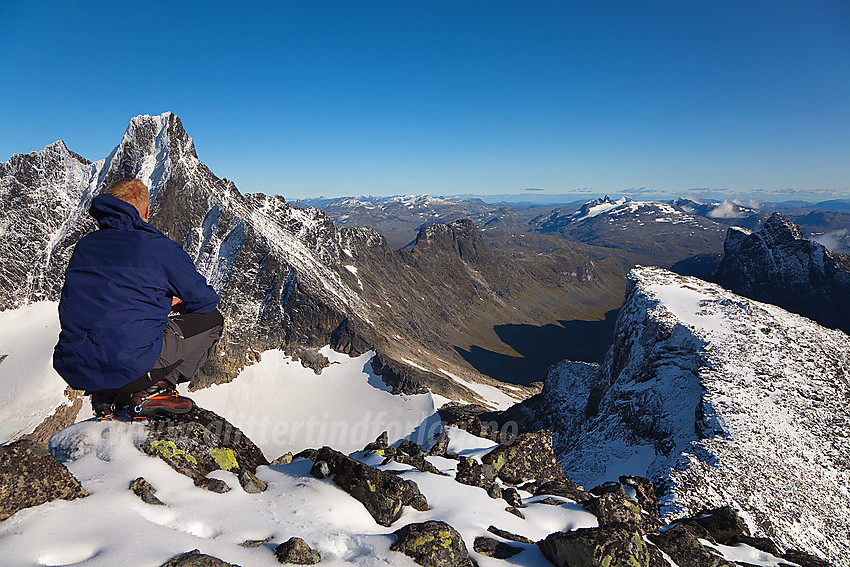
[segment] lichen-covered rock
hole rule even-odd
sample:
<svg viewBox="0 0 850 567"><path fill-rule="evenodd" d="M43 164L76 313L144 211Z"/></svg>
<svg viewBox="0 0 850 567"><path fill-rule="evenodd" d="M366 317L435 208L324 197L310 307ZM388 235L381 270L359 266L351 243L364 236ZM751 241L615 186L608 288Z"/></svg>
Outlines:
<svg viewBox="0 0 850 567"><path fill-rule="evenodd" d="M647 478L636 476L620 476L619 479L623 486L634 490L637 501L641 508L655 518L659 518L659 507L657 495L653 483Z"/></svg>
<svg viewBox="0 0 850 567"><path fill-rule="evenodd" d="M470 559L465 543L459 533L450 525L441 521L426 521L428 522L409 524L393 533L398 537L389 549L400 552L412 558L414 562L425 567L472 567L476 564Z"/></svg>
<svg viewBox="0 0 850 567"><path fill-rule="evenodd" d="M516 485L526 481L540 479L565 480L566 476L556 460L552 447L553 432L546 430L540 430L533 433L523 433L517 436L511 443L500 445L482 457L482 463L493 465L497 476L507 484Z"/></svg>
<svg viewBox="0 0 850 567"><path fill-rule="evenodd" d="M30 440L23 439L0 447L0 520L4 520L19 510L59 499L71 500L89 495L68 470L42 445Z"/></svg>
<svg viewBox="0 0 850 567"><path fill-rule="evenodd" d="M510 545L485 536L479 536L474 539L473 547L474 551L486 556L498 559L507 559L523 551L523 548Z"/></svg>
<svg viewBox="0 0 850 567"><path fill-rule="evenodd" d="M620 527L606 527L602 528L584 528L568 532L558 532L551 534L537 544L544 556L557 567L669 567L660 552L652 546L646 543L640 533ZM678 563L680 565L697 566L690 563Z"/></svg>
<svg viewBox="0 0 850 567"><path fill-rule="evenodd" d="M408 505L421 511L430 509L426 499L420 492L415 482L402 479L397 476L362 463L328 447L324 447L316 453L316 462L323 461L327 463L334 482L350 495L362 503L379 525L389 526L398 519L402 512L403 506Z"/></svg>
<svg viewBox="0 0 850 567"><path fill-rule="evenodd" d="M518 492L515 488L508 488L503 490L502 491L502 498L510 505L516 507L523 507L522 499Z"/></svg>
<svg viewBox="0 0 850 567"><path fill-rule="evenodd" d="M448 450L449 438L446 432L442 431L437 437L434 443L429 450L428 453L431 456L443 456L446 452Z"/></svg>
<svg viewBox="0 0 850 567"><path fill-rule="evenodd" d="M634 502L622 492L608 492L583 503L583 508L597 516L599 527L613 526L623 524L643 532L657 529L661 525L657 518L643 512L638 504Z"/></svg>
<svg viewBox="0 0 850 567"><path fill-rule="evenodd" d="M485 484L483 477L482 465L472 458L461 456L458 463L455 479L458 483L484 488Z"/></svg>
<svg viewBox="0 0 850 567"><path fill-rule="evenodd" d="M303 539L297 537L293 537L276 547L274 553L280 563L285 563L301 565L312 565L321 562L321 556L319 552L311 548Z"/></svg>
<svg viewBox="0 0 850 567"><path fill-rule="evenodd" d="M166 505L155 496L156 489L145 479L143 477L139 477L130 482L129 489L141 499L145 503L153 505Z"/></svg>
<svg viewBox="0 0 850 567"><path fill-rule="evenodd" d="M177 471L198 482L214 470L224 470L239 474L243 469L254 473L257 466L268 464L260 449L237 428L213 412L200 408L196 408L192 412L177 419L155 420L147 424L147 436L141 446L143 452L162 459Z"/></svg>
<svg viewBox="0 0 850 567"><path fill-rule="evenodd" d="M160 567L239 567L238 565L225 562L215 557L200 553L201 552L197 549L183 553L174 557Z"/></svg>
<svg viewBox="0 0 850 567"><path fill-rule="evenodd" d="M702 545L698 539L702 534L695 532L694 527L682 524L678 524L673 527L660 533L651 534L647 535L651 541L673 559L678 565L686 565L696 567L734 567L734 564L724 559L711 549Z"/></svg>

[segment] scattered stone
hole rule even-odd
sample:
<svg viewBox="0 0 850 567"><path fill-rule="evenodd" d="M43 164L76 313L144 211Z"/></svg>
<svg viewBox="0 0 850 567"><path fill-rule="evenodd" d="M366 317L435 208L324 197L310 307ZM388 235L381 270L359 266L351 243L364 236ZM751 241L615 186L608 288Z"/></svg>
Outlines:
<svg viewBox="0 0 850 567"><path fill-rule="evenodd" d="M515 541L515 542L531 544L535 542L524 536L519 535L503 530L502 530L492 525L488 527L488 532L508 540Z"/></svg>
<svg viewBox="0 0 850 567"><path fill-rule="evenodd" d="M591 494L587 492L579 485L568 479L565 478L561 480L547 481L524 486L523 489L535 495L548 495L559 496L571 499L579 503L585 502L593 498Z"/></svg>
<svg viewBox="0 0 850 567"><path fill-rule="evenodd" d="M230 486L222 480L213 478L208 478L204 478L195 480L194 483L198 487L211 492L218 493L226 493L231 490Z"/></svg>
<svg viewBox="0 0 850 567"><path fill-rule="evenodd" d="M583 528L568 532L558 532L551 534L537 544L544 556L557 567L670 567L659 551L645 542L640 534L628 530L622 527L602 527L598 528ZM695 567L703 564L687 563L679 563L677 565Z"/></svg>
<svg viewBox="0 0 850 567"><path fill-rule="evenodd" d="M503 492L501 488L498 484L494 483L487 488L487 493L489 497L493 499L497 499L502 498Z"/></svg>
<svg viewBox="0 0 850 567"><path fill-rule="evenodd" d="M225 562L215 557L200 553L201 552L197 549L183 553L174 557L160 567L239 567L238 565Z"/></svg>
<svg viewBox="0 0 850 567"><path fill-rule="evenodd" d="M411 466L422 472L426 472L443 476L449 476L436 468L433 464L426 460L424 454L415 456L411 456L407 454L399 452L394 455L387 457L382 464L383 465L393 461Z"/></svg>
<svg viewBox="0 0 850 567"><path fill-rule="evenodd" d="M317 478L322 479L327 478L331 475L330 465L325 461L316 461L312 467L310 471L311 475Z"/></svg>
<svg viewBox="0 0 850 567"><path fill-rule="evenodd" d="M542 504L554 506L559 506L567 503L566 501L552 497L546 497L534 503L537 504Z"/></svg>
<svg viewBox="0 0 850 567"><path fill-rule="evenodd" d="M129 488L133 493L140 497L143 502L153 505L166 505L154 495L156 490L147 480L142 477L138 477L130 483Z"/></svg>
<svg viewBox="0 0 850 567"><path fill-rule="evenodd" d="M393 533L398 537L389 549L400 552L412 558L414 562L425 567L472 567L476 564L470 559L465 543L459 533L447 523L440 521L426 521L428 522L408 524Z"/></svg>
<svg viewBox="0 0 850 567"><path fill-rule="evenodd" d="M727 561L700 543L698 538L702 535L695 531L691 525L677 524L671 528L659 533L648 534L649 539L669 556L677 565L690 565L702 567L735 567L733 563Z"/></svg>
<svg viewBox="0 0 850 567"><path fill-rule="evenodd" d="M147 436L141 447L145 453L158 457L167 463L175 470L197 481L205 477L214 470L226 470L237 474L242 470L247 470L253 473L258 465L269 465L267 461L258 447L237 428L213 412L200 408L195 408L191 413L172 419L153 420L146 424Z"/></svg>
<svg viewBox="0 0 850 567"><path fill-rule="evenodd" d="M525 517L520 510L513 506L507 506L505 510L510 513L524 520L526 518Z"/></svg>
<svg viewBox="0 0 850 567"><path fill-rule="evenodd" d="M424 511L430 509L426 499L420 492L415 482L402 479L397 476L362 463L328 447L324 447L318 451L317 459L327 463L334 482L353 497L362 503L379 525L389 526L398 519L405 504L417 510Z"/></svg>
<svg viewBox="0 0 850 567"><path fill-rule="evenodd" d="M418 444L412 441L406 439L401 441L397 450L412 457L416 457L421 456L423 457L427 455L424 449Z"/></svg>
<svg viewBox="0 0 850 567"><path fill-rule="evenodd" d="M595 496L600 496L604 494L613 493L621 494L625 496L625 492L622 485L620 483L612 481L608 481L596 487L590 489L590 493Z"/></svg>
<svg viewBox="0 0 850 567"><path fill-rule="evenodd" d="M518 492L515 488L509 488L502 490L502 496L508 504L514 507L519 508L523 506L522 499Z"/></svg>
<svg viewBox="0 0 850 567"><path fill-rule="evenodd" d="M618 479L625 486L631 487L635 492L635 496L640 507L655 518L659 518L659 509L658 500L655 488L652 482L647 478L636 476L622 476Z"/></svg>
<svg viewBox="0 0 850 567"><path fill-rule="evenodd" d="M385 450L388 448L388 433L389 432L385 431L377 437L375 441L368 444L364 447L364 451L369 451L376 452L383 455Z"/></svg>
<svg viewBox="0 0 850 567"><path fill-rule="evenodd" d="M276 547L274 553L280 563L287 563L301 565L311 565L321 562L321 556L319 552L311 548L303 539L297 537L293 537Z"/></svg>
<svg viewBox="0 0 850 567"><path fill-rule="evenodd" d="M428 453L429 456L444 456L448 449L449 439L448 435L443 430L437 437L436 441L429 450Z"/></svg>
<svg viewBox="0 0 850 567"><path fill-rule="evenodd" d="M468 457L461 456L457 468L457 472L455 478L457 482L464 484L484 488L482 465L477 460Z"/></svg>
<svg viewBox="0 0 850 567"><path fill-rule="evenodd" d="M529 480L539 479L566 480L566 476L556 460L552 447L553 433L548 430L540 430L533 433L523 433L519 435L509 444L500 445L482 457L482 463L493 465L498 477L507 484L516 485Z"/></svg>
<svg viewBox="0 0 850 567"><path fill-rule="evenodd" d="M241 547L252 548L258 547L272 540L274 536L269 536L261 540L245 540L239 544Z"/></svg>
<svg viewBox="0 0 850 567"><path fill-rule="evenodd" d="M19 510L35 506L58 499L72 500L89 495L77 480L43 445L27 439L23 439L0 447L0 520L4 520Z"/></svg>
<svg viewBox="0 0 850 567"><path fill-rule="evenodd" d="M287 465L293 462L293 456L291 452L287 452L274 460L269 465L273 466Z"/></svg>
<svg viewBox="0 0 850 567"><path fill-rule="evenodd" d="M480 554L498 559L507 559L523 551L523 548L513 546L485 536L479 536L474 539L473 549Z"/></svg>
<svg viewBox="0 0 850 567"><path fill-rule="evenodd" d="M643 513L639 505L634 502L622 492L608 492L583 503L583 508L597 516L600 527L612 526L623 524L642 532L654 530L660 526L660 522L654 517Z"/></svg>
<svg viewBox="0 0 850 567"><path fill-rule="evenodd" d="M251 472L245 469L244 469L239 472L238 479L240 484L245 492L251 494L257 494L263 492L267 489L268 485Z"/></svg>

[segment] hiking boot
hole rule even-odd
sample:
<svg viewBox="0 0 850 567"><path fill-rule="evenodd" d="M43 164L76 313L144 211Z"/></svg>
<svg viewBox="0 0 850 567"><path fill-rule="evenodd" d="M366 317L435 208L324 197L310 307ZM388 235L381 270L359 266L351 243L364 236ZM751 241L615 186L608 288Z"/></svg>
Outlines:
<svg viewBox="0 0 850 567"><path fill-rule="evenodd" d="M173 385L166 381L162 380L142 391L133 394L130 399L130 412L134 419L142 419L157 416L182 415L190 412L194 407L194 402L189 398L179 395Z"/></svg>
<svg viewBox="0 0 850 567"><path fill-rule="evenodd" d="M97 421L109 421L113 420L116 409L115 400L115 395L102 392L93 392L91 395L91 402L94 415Z"/></svg>

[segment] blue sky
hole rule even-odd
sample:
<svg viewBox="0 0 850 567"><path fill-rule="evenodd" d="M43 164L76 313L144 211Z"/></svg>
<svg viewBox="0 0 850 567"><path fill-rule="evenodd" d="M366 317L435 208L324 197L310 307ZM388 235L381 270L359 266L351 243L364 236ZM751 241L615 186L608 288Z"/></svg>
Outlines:
<svg viewBox="0 0 850 567"><path fill-rule="evenodd" d="M363 194L510 194L537 187L541 193L710 194L744 198L820 200L850 195L850 1L834 0L499 1L287 1L263 3L201 2L4 2L0 4L0 161L63 139L70 149L94 161L108 155L135 114L178 113L201 158L217 176L232 179L243 192L279 193L291 198Z"/></svg>

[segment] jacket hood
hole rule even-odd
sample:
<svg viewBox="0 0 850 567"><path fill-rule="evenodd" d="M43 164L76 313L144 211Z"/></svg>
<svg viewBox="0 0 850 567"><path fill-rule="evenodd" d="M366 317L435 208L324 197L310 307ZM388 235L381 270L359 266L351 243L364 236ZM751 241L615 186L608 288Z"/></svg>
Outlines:
<svg viewBox="0 0 850 567"><path fill-rule="evenodd" d="M153 227L141 219L138 210L132 205L122 200L107 194L100 194L94 198L90 207L89 213L98 223L101 228L111 228L121 230L130 230L134 229L149 230L153 229Z"/></svg>

